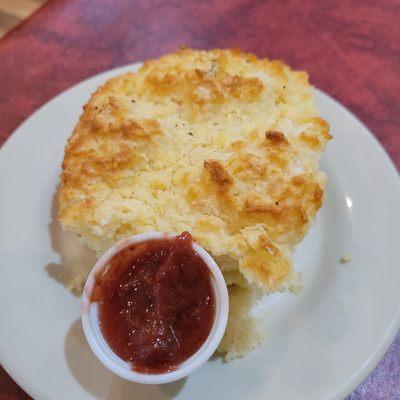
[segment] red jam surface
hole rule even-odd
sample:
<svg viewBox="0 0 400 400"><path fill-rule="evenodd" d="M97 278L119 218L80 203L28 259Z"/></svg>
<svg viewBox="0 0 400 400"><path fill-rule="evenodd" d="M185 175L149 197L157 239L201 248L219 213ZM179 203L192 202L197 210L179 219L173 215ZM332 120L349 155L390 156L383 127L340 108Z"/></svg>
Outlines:
<svg viewBox="0 0 400 400"><path fill-rule="evenodd" d="M215 302L209 269L204 262L191 246L192 240L189 233L184 232L180 236L158 240L151 240L130 246L122 250L111 259L108 267L97 277L91 300L98 303L100 327L103 335L112 350L122 359L132 364L134 370L147 373L161 373L173 370L197 351L206 340L212 328L215 312Z"/></svg>

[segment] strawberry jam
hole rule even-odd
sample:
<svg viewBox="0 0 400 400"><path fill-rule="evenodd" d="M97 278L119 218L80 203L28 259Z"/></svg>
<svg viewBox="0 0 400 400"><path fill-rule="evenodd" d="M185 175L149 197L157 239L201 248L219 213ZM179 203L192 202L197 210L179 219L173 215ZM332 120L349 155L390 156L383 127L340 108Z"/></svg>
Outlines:
<svg viewBox="0 0 400 400"><path fill-rule="evenodd" d="M185 232L173 238L150 240L129 246L116 254L110 261L107 267L97 276L91 300L98 303L99 320L101 332L112 350L121 358L130 363L135 371L146 373L161 373L173 370L197 351L207 339L214 321L215 301L210 272L203 260L192 248L192 239L189 233Z"/></svg>

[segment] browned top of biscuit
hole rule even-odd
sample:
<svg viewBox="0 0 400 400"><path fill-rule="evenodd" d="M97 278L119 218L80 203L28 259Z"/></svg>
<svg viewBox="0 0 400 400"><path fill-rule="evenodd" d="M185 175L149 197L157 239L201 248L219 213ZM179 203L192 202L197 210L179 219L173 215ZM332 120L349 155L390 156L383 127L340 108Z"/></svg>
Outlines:
<svg viewBox="0 0 400 400"><path fill-rule="evenodd" d="M307 74L294 71L280 61L262 60L238 50L199 51L184 48L176 53L145 63L139 72L122 75L110 80L92 95L66 147L60 190L60 219L64 228L79 234L90 247L102 251L116 240L137 233L150 230L177 232L188 230L198 242L217 258L223 258L222 269L239 269L249 280L272 291L281 288L291 271L291 248L301 240L322 203L325 177L319 170L318 158L330 136L327 123L318 116Z"/></svg>

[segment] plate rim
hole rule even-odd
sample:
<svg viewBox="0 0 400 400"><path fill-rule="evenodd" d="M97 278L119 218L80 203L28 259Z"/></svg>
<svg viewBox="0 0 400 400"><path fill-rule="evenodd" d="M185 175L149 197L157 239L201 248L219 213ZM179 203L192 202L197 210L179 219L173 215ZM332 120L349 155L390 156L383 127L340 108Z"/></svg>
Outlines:
<svg viewBox="0 0 400 400"><path fill-rule="evenodd" d="M356 389L372 372L383 358L399 332L400 328L400 304L399 302L396 312L386 330L385 334L377 345L364 364L354 374L347 383L346 383L330 396L329 400L342 400ZM0 156L4 150L23 129L30 119L33 118L52 102L64 95L75 90L79 86L95 79L100 79L103 75L116 74L120 74L126 72L130 69L138 69L143 65L144 61L135 62L116 67L99 72L80 81L70 86L46 101L24 119L16 128L5 140L0 147ZM353 118L366 132L363 136L371 143L377 153L380 153L380 157L385 165L385 174L389 174L400 190L400 176L397 168L384 146L362 120L344 105L329 94L313 85L316 96L321 95L327 98L340 108L342 112ZM29 385L13 366L11 361L7 359L3 351L0 346L0 363L8 375L16 382L19 387L35 400L52 400L33 384Z"/></svg>

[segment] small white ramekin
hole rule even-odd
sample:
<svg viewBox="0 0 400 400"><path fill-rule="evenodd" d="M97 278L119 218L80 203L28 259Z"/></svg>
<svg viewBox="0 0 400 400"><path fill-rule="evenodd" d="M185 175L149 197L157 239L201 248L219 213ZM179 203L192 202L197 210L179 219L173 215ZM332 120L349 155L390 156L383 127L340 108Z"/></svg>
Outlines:
<svg viewBox="0 0 400 400"><path fill-rule="evenodd" d="M218 266L211 256L201 247L193 241L192 246L209 268L215 297L215 319L209 336L198 351L172 371L159 374L147 374L134 371L130 365L115 354L108 345L101 332L98 316L98 303L89 301L94 287L96 274L104 268L115 254L130 245L153 239L160 239L173 237L173 235L157 232L149 232L132 236L118 242L108 249L97 262L90 273L86 281L82 297L82 306L81 317L84 333L91 349L104 366L117 375L129 381L145 384L162 384L178 380L185 377L206 362L216 350L222 338L226 328L229 306L228 291L223 276Z"/></svg>

